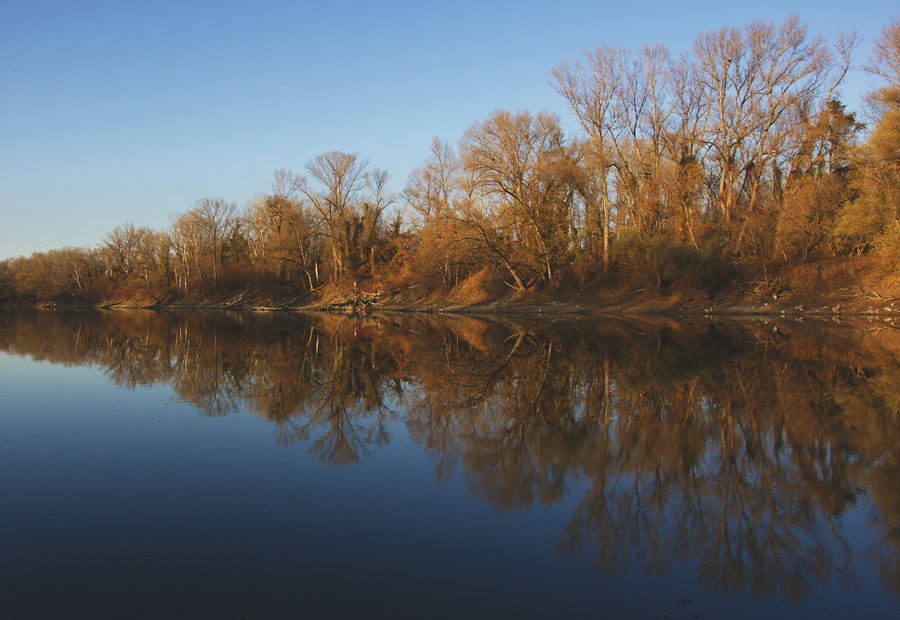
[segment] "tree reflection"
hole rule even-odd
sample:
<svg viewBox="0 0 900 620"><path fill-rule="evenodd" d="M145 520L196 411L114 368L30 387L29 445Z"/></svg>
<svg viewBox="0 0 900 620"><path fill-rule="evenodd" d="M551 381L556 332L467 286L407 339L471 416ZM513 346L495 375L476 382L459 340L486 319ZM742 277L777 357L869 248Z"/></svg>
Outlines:
<svg viewBox="0 0 900 620"><path fill-rule="evenodd" d="M784 596L795 602L808 594L813 584L831 578L855 582L848 543L843 537L843 518L864 492L874 499L885 544L874 551L885 587L900 595L900 337L897 333L792 325L682 324L659 320L637 324L613 320L558 328L550 323L489 321L466 317L391 316L356 319L325 315L177 312L4 313L0 314L0 350L66 364L96 364L124 388L164 382L205 416L222 416L243 408L272 424L278 445L303 444L319 460L334 465L354 464L391 440L392 423L399 420L430 458L438 481L459 476L471 493L502 512L555 503L575 492L582 494L557 544L559 554L586 561L603 575L637 569L663 574L690 565L702 585L723 592L747 591L758 597Z"/></svg>

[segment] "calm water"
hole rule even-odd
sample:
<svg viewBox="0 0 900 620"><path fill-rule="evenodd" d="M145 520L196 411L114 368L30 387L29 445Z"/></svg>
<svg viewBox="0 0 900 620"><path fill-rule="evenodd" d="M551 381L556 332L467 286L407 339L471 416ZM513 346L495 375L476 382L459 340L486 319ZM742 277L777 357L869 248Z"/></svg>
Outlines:
<svg viewBox="0 0 900 620"><path fill-rule="evenodd" d="M900 618L900 331L793 324L766 325L593 322L512 322L407 316L353 320L340 317L214 312L0 312L0 618L673 618Z"/></svg>

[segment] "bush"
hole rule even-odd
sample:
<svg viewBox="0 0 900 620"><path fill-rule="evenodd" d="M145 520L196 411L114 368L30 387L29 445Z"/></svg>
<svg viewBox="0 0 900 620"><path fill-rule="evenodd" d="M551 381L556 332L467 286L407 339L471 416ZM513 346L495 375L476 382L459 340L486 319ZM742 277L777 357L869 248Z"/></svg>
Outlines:
<svg viewBox="0 0 900 620"><path fill-rule="evenodd" d="M888 261L894 269L900 267L900 220L896 220L887 227L884 233L878 236L874 244L877 253Z"/></svg>

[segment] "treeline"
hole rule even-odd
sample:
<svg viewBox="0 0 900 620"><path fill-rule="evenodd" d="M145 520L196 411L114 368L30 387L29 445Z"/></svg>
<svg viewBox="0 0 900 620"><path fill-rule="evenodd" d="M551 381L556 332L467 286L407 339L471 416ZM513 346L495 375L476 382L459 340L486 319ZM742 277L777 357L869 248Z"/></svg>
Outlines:
<svg viewBox="0 0 900 620"><path fill-rule="evenodd" d="M883 83L865 98L867 126L837 98L857 40L848 34L833 41L811 35L795 16L778 26L761 22L699 34L692 49L675 58L661 45L633 51L602 46L553 69L551 81L577 122L579 130L567 135L557 114L498 111L470 127L455 146L436 139L428 157L410 176L402 196L388 191L389 175L355 154L328 152L307 162L302 173L276 171L271 189L242 208L221 199L204 199L161 232L126 224L115 228L95 248L66 248L0 262L0 301L19 303L142 300L148 303L236 298L290 301L329 286L344 292L396 291L415 288L422 294L477 288L497 292L552 287L562 288L634 282L665 292L676 286L711 291L723 286L738 270L769 275L781 267L816 260L879 256L897 269L900 241L900 18L885 26L864 69Z"/></svg>

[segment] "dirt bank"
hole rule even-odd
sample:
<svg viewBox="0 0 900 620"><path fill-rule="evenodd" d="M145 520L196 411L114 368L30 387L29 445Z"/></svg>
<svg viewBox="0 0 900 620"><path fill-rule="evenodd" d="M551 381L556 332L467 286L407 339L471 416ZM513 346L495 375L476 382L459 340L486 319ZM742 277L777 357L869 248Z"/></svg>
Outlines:
<svg viewBox="0 0 900 620"><path fill-rule="evenodd" d="M258 310L263 311L308 310L363 314L383 311L440 313L501 314L512 316L564 316L568 315L627 316L665 315L669 317L777 317L859 321L900 327L900 274L883 261L859 260L826 261L785 267L761 277L756 273L735 276L706 290L677 283L667 287L643 282L620 282L613 285L533 287L526 291L492 290L477 281L467 281L450 291L423 291L415 287L372 285L361 291L345 291L327 285L310 294L269 299L261 299L248 294L191 302L176 300L161 302L142 297L95 303L52 304L52 307L77 307Z"/></svg>

